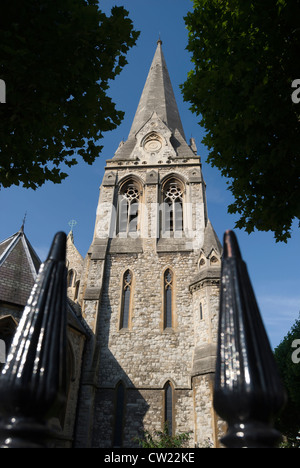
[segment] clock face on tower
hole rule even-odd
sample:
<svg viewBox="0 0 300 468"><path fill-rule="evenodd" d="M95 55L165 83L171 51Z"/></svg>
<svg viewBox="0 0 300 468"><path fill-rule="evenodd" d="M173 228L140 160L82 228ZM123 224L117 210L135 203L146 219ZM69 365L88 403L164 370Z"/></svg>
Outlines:
<svg viewBox="0 0 300 468"><path fill-rule="evenodd" d="M144 140L143 145L144 150L149 153L156 153L160 151L162 147L162 140L160 136L157 133L153 132L149 134L148 134Z"/></svg>

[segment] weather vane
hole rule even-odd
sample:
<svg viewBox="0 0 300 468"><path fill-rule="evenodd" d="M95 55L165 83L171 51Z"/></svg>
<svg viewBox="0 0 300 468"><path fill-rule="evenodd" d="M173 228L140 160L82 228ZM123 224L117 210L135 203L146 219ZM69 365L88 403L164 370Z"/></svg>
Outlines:
<svg viewBox="0 0 300 468"><path fill-rule="evenodd" d="M73 232L73 228L77 225L77 221L73 219L74 220L70 220L68 224L70 226L71 232Z"/></svg>

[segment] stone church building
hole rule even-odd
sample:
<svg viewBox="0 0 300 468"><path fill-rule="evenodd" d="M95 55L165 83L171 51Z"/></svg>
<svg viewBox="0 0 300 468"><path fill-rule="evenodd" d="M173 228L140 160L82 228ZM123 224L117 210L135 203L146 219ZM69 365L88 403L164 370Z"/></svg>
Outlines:
<svg viewBox="0 0 300 468"><path fill-rule="evenodd" d="M194 140L187 143L162 49L162 42L159 40L128 138L120 143L114 156L107 161L101 186L93 239L89 250L84 260L76 249L72 232L68 235L67 252L69 309L68 314L70 351L73 368L68 405L65 418L61 423L64 433L58 445L69 447L134 447L144 431L162 430L166 422L170 433L191 432L190 447L203 447L208 441L217 447L221 425L212 406L222 248L209 219L201 163ZM1 312L1 246L0 242L0 315L7 317L10 312Z"/></svg>

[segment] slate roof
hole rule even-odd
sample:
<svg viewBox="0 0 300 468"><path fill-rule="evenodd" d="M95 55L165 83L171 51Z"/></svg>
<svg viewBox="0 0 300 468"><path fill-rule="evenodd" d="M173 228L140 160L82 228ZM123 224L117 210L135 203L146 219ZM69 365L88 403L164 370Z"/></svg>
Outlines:
<svg viewBox="0 0 300 468"><path fill-rule="evenodd" d="M33 248L24 232L23 225L20 230L10 237L0 242L0 301L25 307L38 273L41 261ZM68 325L87 336L89 335L89 329L82 318L80 307L76 304L68 299L67 306Z"/></svg>
<svg viewBox="0 0 300 468"><path fill-rule="evenodd" d="M207 224L205 228L204 235L204 241L201 249L207 257L208 257L212 250L215 249L215 250L221 257L223 252L223 248L221 243L209 219L208 218Z"/></svg>
<svg viewBox="0 0 300 468"><path fill-rule="evenodd" d="M25 234L23 227L18 232L0 243L0 301L21 305L25 306L30 293L35 281L41 262L37 254L33 248Z"/></svg>

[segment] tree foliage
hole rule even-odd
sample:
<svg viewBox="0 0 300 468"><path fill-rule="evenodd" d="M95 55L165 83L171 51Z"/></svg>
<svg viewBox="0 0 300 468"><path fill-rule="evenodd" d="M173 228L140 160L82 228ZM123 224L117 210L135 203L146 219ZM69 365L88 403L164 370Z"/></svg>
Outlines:
<svg viewBox="0 0 300 468"><path fill-rule="evenodd" d="M300 341L300 317L295 323L290 331L275 350L275 358L284 384L288 395L288 401L287 405L279 419L277 426L278 428L285 437L287 442L286 445L290 448L300 448L300 424L299 420L300 408L300 363L298 357L300 353L295 349L293 345L295 341ZM297 356L297 360L293 359L293 354Z"/></svg>
<svg viewBox="0 0 300 468"><path fill-rule="evenodd" d="M164 426L163 431L157 431L155 430L152 435L149 431L144 431L143 437L134 439L136 443L137 441L141 448L186 448L187 444L191 437L190 432L180 433L173 435L169 433L169 426L167 421Z"/></svg>
<svg viewBox="0 0 300 468"><path fill-rule="evenodd" d="M220 169L222 175L228 178L228 184L235 201L228 207L228 211L240 215L235 227L243 228L249 233L256 229L264 231L273 231L277 241L286 241L290 237L291 227L294 219L300 218L300 127L299 123L300 105L292 102L292 82L300 77L300 29L299 24L300 0L267 0L263 2L256 0L194 0L194 9L185 19L189 32L188 50L192 53L193 68L182 88L184 99L191 103L191 110L201 117L201 125L207 130L203 142L209 149L208 162Z"/></svg>
<svg viewBox="0 0 300 468"><path fill-rule="evenodd" d="M36 188L48 180L58 183L68 175L62 171L63 163L69 167L77 163L81 156L87 164L92 164L103 148L97 143L103 136L103 132L111 130L120 124L124 113L118 110L107 93L109 82L116 77L127 62L125 57L129 49L135 44L138 34L135 30L126 10L122 7L113 7L110 16L106 16L98 7L98 0L2 0L0 20L0 78L6 83L6 104L0 104L0 188L22 183L24 187Z"/></svg>

